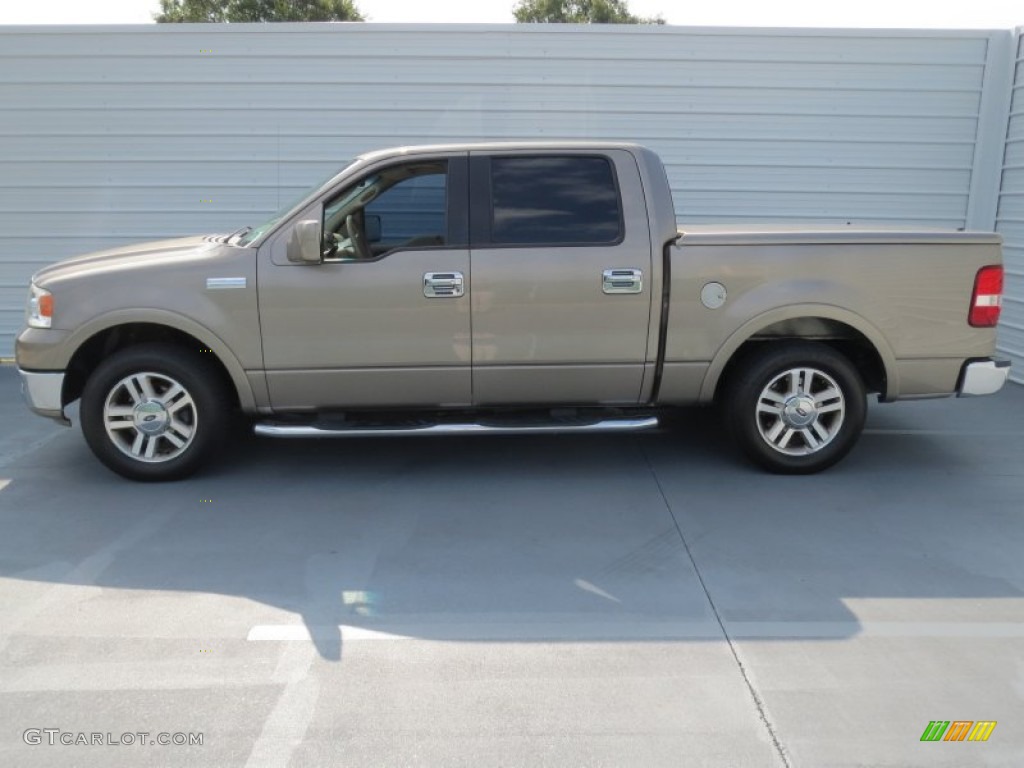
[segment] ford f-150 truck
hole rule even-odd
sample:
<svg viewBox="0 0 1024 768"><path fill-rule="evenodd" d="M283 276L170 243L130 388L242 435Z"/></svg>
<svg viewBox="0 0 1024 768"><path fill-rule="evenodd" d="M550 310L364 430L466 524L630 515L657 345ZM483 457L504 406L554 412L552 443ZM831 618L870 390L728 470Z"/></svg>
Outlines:
<svg viewBox="0 0 1024 768"><path fill-rule="evenodd" d="M64 408L80 398L80 420L88 445L106 466L130 479L155 480L186 477L212 457L238 418L248 419L260 435L291 437L639 430L654 426L667 408L716 403L739 446L754 462L779 473L809 473L831 466L852 448L864 426L868 393L882 401L997 392L1007 378L1010 363L993 358L1002 287L1000 239L986 233L679 227L667 175L656 153L632 143L530 142L408 147L367 153L267 222L227 235L175 239L119 248L58 262L34 275L16 355L28 404L35 412L69 424Z"/></svg>

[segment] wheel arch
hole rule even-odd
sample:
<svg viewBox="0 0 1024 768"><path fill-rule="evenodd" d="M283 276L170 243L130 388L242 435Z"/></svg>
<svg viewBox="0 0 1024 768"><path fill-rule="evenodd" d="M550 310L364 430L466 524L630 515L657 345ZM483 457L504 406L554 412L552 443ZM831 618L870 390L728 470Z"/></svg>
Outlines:
<svg viewBox="0 0 1024 768"><path fill-rule="evenodd" d="M859 368L869 390L878 392L883 400L893 400L899 390L898 371L895 356L881 331L861 316L847 310L830 305L799 305L767 311L748 321L735 331L718 350L705 374L700 394L700 402L712 402L717 398L729 376L738 368L749 353L762 345L791 340L820 341L833 347Z"/></svg>
<svg viewBox="0 0 1024 768"><path fill-rule="evenodd" d="M256 405L253 391L242 366L226 344L208 329L184 317L165 311L153 310L140 317L138 313L112 313L78 330L67 346L75 350L67 364L61 404L66 405L80 397L89 376L100 362L114 352L136 345L151 342L165 342L209 355L211 365L227 385L236 405L247 411L255 410Z"/></svg>

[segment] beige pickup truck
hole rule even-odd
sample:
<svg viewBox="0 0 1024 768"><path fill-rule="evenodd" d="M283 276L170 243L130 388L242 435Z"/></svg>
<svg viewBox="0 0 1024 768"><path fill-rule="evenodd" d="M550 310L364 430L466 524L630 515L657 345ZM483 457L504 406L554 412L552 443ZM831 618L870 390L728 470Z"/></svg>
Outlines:
<svg viewBox="0 0 1024 768"><path fill-rule="evenodd" d="M993 357L1002 286L1000 239L991 233L678 227L665 167L652 151L633 144L572 142L423 146L369 152L264 224L227 235L167 240L71 258L41 270L31 279L26 327L17 339L17 359L28 404L37 413L68 423L64 407L79 398L83 433L98 458L112 470L132 479L157 480L185 477L212 458L238 416L250 421L259 435L282 437L360 436L639 430L656 426L660 415L673 407L716 403L741 449L758 464L776 472L809 473L831 466L852 448L864 426L867 393L883 401L994 393L1005 383L1010 365Z"/></svg>

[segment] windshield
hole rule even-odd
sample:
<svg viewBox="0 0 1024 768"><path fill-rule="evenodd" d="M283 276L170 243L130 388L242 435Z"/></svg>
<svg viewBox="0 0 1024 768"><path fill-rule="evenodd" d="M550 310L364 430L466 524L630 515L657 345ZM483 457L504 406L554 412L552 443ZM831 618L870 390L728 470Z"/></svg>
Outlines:
<svg viewBox="0 0 1024 768"><path fill-rule="evenodd" d="M246 227L233 234L227 241L240 246L246 246L262 236L292 211L303 201L325 186L328 182L350 166L352 162L347 162L338 170L333 171L319 182L311 187L306 189L280 209L269 219L255 227Z"/></svg>

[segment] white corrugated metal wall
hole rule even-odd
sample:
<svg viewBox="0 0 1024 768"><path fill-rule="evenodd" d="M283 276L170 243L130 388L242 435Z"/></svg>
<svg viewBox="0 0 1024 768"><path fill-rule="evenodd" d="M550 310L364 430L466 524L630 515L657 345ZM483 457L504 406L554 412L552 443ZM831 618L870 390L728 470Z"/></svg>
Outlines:
<svg viewBox="0 0 1024 768"><path fill-rule="evenodd" d="M1024 33L1022 28L1017 31L1016 52L1011 105L1006 142L1001 191L997 220L997 229L1004 237L1005 291L1004 306L999 332L999 348L1013 361L1012 378L1024 384Z"/></svg>
<svg viewBox="0 0 1024 768"><path fill-rule="evenodd" d="M188 233L226 231L258 220L352 155L370 148L412 142L520 137L618 138L641 141L658 151L667 163L681 222L800 220L993 228L1006 121L999 114L998 76L1009 60L1010 32L760 30L550 25L494 26L284 24L0 28L0 355L10 354L30 274L43 263L103 246Z"/></svg>

